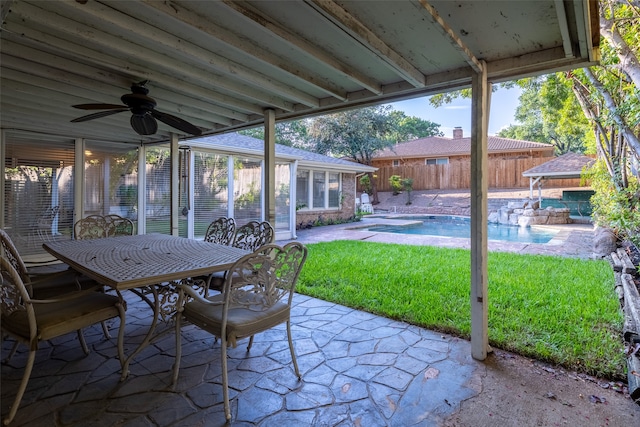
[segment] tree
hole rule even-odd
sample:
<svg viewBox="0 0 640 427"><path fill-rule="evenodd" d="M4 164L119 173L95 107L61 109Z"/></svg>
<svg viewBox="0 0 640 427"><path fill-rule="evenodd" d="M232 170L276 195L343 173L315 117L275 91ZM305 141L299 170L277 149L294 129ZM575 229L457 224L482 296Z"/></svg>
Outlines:
<svg viewBox="0 0 640 427"><path fill-rule="evenodd" d="M519 124L510 126L498 133L502 137L554 144L557 155L572 152L582 152L586 150L591 130L586 119L582 113L580 105L575 98L572 91L572 82L562 73L555 73L539 77L520 80L514 83L523 89L519 99L520 103L515 112L515 117Z"/></svg>
<svg viewBox="0 0 640 427"><path fill-rule="evenodd" d="M302 149L309 149L309 142L308 131L309 119L302 119L304 120L299 120L284 122L278 122L275 126L275 131L276 143L279 144ZM264 140L264 127L260 126L260 127L239 131L240 134Z"/></svg>
<svg viewBox="0 0 640 427"><path fill-rule="evenodd" d="M637 168L640 156L640 63L637 58L640 53L640 37L637 30L640 26L640 4L610 0L600 0L600 13L601 53L602 57L600 65L570 73L573 85L573 91L594 131L598 162L590 176L596 193L592 200L595 222L613 228L621 238L629 238L638 243L638 232L640 228L640 202L637 195L640 190Z"/></svg>
<svg viewBox="0 0 640 427"><path fill-rule="evenodd" d="M314 140L315 152L336 157L345 157L351 160L370 166L375 152L391 146L393 142L389 137L396 129L390 112L391 106L377 106L342 112L314 118L308 130L309 136ZM372 187L372 204L379 203L375 181L372 173L368 173Z"/></svg>
<svg viewBox="0 0 640 427"><path fill-rule="evenodd" d="M395 132L391 133L390 138L395 142L404 142L432 136L444 136L444 133L439 129L440 125L436 123L413 116L407 116L403 111L393 110L389 112L392 120L395 124Z"/></svg>

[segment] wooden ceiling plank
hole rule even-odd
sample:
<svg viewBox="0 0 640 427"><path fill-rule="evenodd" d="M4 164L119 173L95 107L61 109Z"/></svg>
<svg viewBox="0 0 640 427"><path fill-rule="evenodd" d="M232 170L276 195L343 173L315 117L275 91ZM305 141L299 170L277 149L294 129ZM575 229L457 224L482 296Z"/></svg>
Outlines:
<svg viewBox="0 0 640 427"><path fill-rule="evenodd" d="M226 31L206 20L202 16L174 3L159 2L155 0L144 0L144 4L159 11L172 19L177 20L196 29L210 37L214 38L241 53L258 60L266 66L275 68L292 78L302 82L306 85L310 85L342 101L346 100L345 90L332 83L301 69L299 65L293 66L282 58L272 54L253 43Z"/></svg>
<svg viewBox="0 0 640 427"><path fill-rule="evenodd" d="M90 58L92 62L102 64L107 68L117 71L126 71L131 77L129 84L134 81L147 80L180 90L183 85L181 81L159 73L149 72L148 68L140 66L136 68L134 64L70 42L34 29L12 23L7 23L6 28L16 34L20 34L49 48L54 52L60 50L69 55L69 53L77 55L78 62L82 59ZM195 107L205 111L209 111L220 116L241 121L247 121L247 115L237 109L258 114L263 110L257 106L235 105L231 109L215 103L220 96L215 92L216 99L210 98L206 101L170 92L165 92L172 94L165 98L177 100L183 98L188 98L190 103ZM8 34L3 37L7 40L16 40L15 36ZM154 94L158 89L154 88Z"/></svg>
<svg viewBox="0 0 640 427"><path fill-rule="evenodd" d="M304 37L289 30L274 21L268 16L258 10L247 3L242 3L231 0L223 0L224 4L237 13L243 16L251 23L262 28L305 55L314 59L361 86L378 95L382 94L381 84L377 81L362 73L355 69L351 66L339 60L335 55L308 41ZM347 100L346 93L341 100ZM144 0L149 1L153 2L153 0Z"/></svg>
<svg viewBox="0 0 640 427"><path fill-rule="evenodd" d="M195 66L188 67L180 61L172 60L167 56L151 51L144 47L124 40L95 28L38 8L20 1L11 11L26 21L30 21L45 28L50 27L56 31L60 31L73 38L80 40L84 43L92 43L100 50L111 52L117 51L122 58L130 58L133 62L140 61L157 69L164 69L167 73L188 81L196 81L212 88L240 96L257 101L263 105L286 110L293 109L293 104L278 96L266 93L232 81ZM57 2L46 2L45 5L52 5Z"/></svg>
<svg viewBox="0 0 640 427"><path fill-rule="evenodd" d="M246 119L246 113L261 114L262 108L255 104L232 99L226 95L189 84L168 75L152 72L146 72L132 69L131 64L127 64L117 58L106 55L78 45L65 44L65 40L59 39L61 45L68 47L73 51L74 46L78 54L104 65L108 69L115 71L120 70L126 72L131 76L117 84L124 90L134 82L142 80L149 80L155 83L171 88L182 94L190 95L204 103L200 108L204 109L228 118L242 121ZM10 43L15 42L17 54L24 57L38 57L42 54L27 55L26 49L32 49L25 44L18 44L24 40L14 34L10 33L3 36L3 51L6 52ZM41 41L30 38L28 43L37 47L32 48L36 50L49 49L49 45L34 43L30 40ZM66 68L74 69L76 63L66 58ZM96 68L95 73L96 78L101 78L105 73ZM63 58L63 56L53 54L48 58ZM95 96L102 96L97 91ZM57 42L53 36L48 37ZM47 37L44 33L40 35Z"/></svg>
<svg viewBox="0 0 640 427"><path fill-rule="evenodd" d="M154 49L157 53L166 57L167 51L174 55L180 55L184 61L181 65L186 68L187 60L192 64L204 69L217 71L231 80L239 80L258 89L278 94L293 103L302 103L312 107L318 104L317 98L280 81L269 77L253 69L248 68L191 42L177 37L165 29L173 28L171 24L160 27L156 27L119 11L96 2L81 4L73 0L57 1L49 7L65 16L75 13L78 17L79 22L89 23L98 30L107 33L124 40L134 40L145 49L149 50ZM145 4L135 4L141 17L145 16L144 11L139 10ZM133 3L121 2L114 5L116 7L125 7ZM207 45L205 40L201 45Z"/></svg>
<svg viewBox="0 0 640 427"><path fill-rule="evenodd" d="M423 73L389 46L370 29L366 25L336 3L330 0L305 0L306 5L307 4L344 32L356 40L362 45L373 53L378 57L401 77L412 84L417 88L425 87L425 77Z"/></svg>
<svg viewBox="0 0 640 427"><path fill-rule="evenodd" d="M471 67L475 71L479 73L483 71L483 65L475 56L471 50L467 47L458 34L455 33L451 27L426 0L419 0L420 4L428 11L433 21L444 35L450 39L451 45L461 53L464 59Z"/></svg>

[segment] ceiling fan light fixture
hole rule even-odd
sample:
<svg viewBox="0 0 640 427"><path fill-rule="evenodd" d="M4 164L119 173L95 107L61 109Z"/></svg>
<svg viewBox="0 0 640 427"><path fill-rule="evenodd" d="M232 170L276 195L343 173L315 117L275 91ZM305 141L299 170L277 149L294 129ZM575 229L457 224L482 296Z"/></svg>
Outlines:
<svg viewBox="0 0 640 427"><path fill-rule="evenodd" d="M146 113L141 115L137 114L133 114L130 119L130 123L133 129L140 135L152 135L156 133L158 127L156 121L150 114Z"/></svg>

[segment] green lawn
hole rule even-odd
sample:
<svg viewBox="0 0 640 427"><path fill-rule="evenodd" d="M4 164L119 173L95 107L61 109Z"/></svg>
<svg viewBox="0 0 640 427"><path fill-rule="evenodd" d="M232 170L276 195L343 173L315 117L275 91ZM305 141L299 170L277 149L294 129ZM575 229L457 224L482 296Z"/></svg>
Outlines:
<svg viewBox="0 0 640 427"><path fill-rule="evenodd" d="M491 252L488 257L489 339L492 346L588 373L612 379L625 379L625 365L621 332L623 318L615 292L613 272L608 262L557 257ZM298 292L428 328L470 338L470 254L469 250L355 241L334 241L308 245L309 255L298 284Z"/></svg>

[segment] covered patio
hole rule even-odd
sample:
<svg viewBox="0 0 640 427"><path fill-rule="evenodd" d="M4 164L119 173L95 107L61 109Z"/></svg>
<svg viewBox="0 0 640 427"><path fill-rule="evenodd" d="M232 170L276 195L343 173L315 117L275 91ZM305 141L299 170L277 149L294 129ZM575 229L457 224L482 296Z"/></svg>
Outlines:
<svg viewBox="0 0 640 427"><path fill-rule="evenodd" d="M194 138L264 125L265 139L263 156L253 163L260 163L264 185L261 190L260 217L276 224L276 188L275 123L343 110L472 87L472 204L471 275L472 337L470 352L473 359L484 360L488 354L487 321L487 133L491 84L549 72L587 66L599 60L598 4L596 0L503 2L499 1L423 1L377 2L291 1L284 8L280 2L97 1L69 0L59 2L11 1L2 3L1 138L0 195L6 208L12 204L12 193L5 188L5 168L14 167L7 146L18 151L23 143L58 147L76 167L71 181L74 195L69 215L75 220L83 217L90 203L104 196L98 192L87 192L87 171L93 165L88 147L126 147L136 151L133 164L144 171L154 146L166 151L171 191L162 201L168 217L167 233L178 235L185 206L181 185L180 151ZM143 81L153 99L142 106L115 104L134 85ZM138 231L144 233L149 191L145 181L138 180L137 200ZM84 107L97 112L93 120L70 122L86 113L72 106L90 103L112 103L107 112L96 107ZM63 158L46 158L52 170L61 164ZM3 208L0 227L7 228L7 214ZM147 132L146 127L158 124L157 132ZM148 115L159 119L149 123Z"/></svg>

